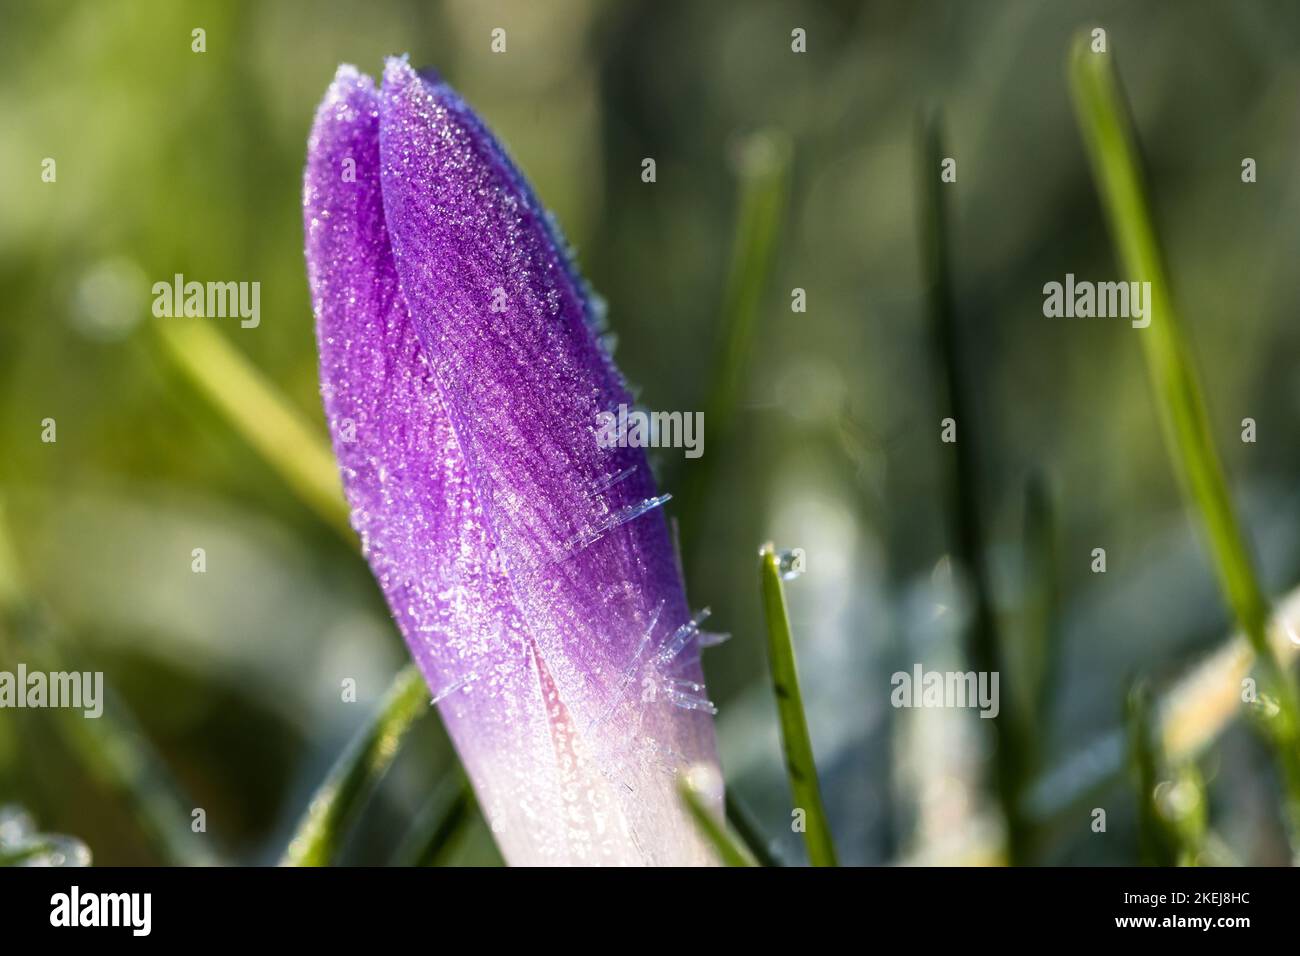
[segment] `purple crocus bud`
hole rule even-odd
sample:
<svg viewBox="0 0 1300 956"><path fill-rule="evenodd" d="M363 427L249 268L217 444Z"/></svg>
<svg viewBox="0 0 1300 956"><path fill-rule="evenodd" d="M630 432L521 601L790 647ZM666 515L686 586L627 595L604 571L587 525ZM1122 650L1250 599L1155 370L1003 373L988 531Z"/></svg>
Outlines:
<svg viewBox="0 0 1300 956"><path fill-rule="evenodd" d="M318 110L309 145L304 194L307 262L316 317L324 405L362 548L431 690L505 858L512 864L690 864L714 862L677 800L677 776L690 766L717 766L713 726L699 663L699 617L691 616L656 486L640 447L601 447L597 416L632 400L599 339L596 307L545 210L488 129L449 86L395 58L386 65L382 91L352 67L342 66Z"/></svg>

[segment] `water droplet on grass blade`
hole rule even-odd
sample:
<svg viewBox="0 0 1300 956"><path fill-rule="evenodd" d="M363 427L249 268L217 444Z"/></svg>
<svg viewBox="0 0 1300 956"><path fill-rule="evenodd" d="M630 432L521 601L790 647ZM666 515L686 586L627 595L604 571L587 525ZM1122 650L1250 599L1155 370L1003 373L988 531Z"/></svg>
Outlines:
<svg viewBox="0 0 1300 956"><path fill-rule="evenodd" d="M794 580L803 574L805 570L805 553L801 548L780 550L777 554L778 570L782 581Z"/></svg>

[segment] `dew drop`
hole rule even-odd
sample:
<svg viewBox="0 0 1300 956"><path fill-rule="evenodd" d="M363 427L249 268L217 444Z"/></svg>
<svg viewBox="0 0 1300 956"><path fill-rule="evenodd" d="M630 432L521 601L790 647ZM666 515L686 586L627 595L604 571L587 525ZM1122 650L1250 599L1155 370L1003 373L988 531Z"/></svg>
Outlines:
<svg viewBox="0 0 1300 956"><path fill-rule="evenodd" d="M795 549L780 550L777 555L778 569L781 579L785 581L793 580L801 576L804 572L804 557L802 551Z"/></svg>

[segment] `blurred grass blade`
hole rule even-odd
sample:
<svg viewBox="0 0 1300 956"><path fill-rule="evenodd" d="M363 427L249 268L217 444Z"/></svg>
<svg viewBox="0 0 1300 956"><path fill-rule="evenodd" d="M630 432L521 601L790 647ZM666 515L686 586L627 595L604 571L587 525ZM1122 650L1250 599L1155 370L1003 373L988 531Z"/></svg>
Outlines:
<svg viewBox="0 0 1300 956"><path fill-rule="evenodd" d="M766 287L784 209L792 148L784 134L769 129L751 135L741 148L738 166L741 196L723 308L720 348L708 409L710 426L716 436L724 435L729 431L741 393L762 297Z"/></svg>
<svg viewBox="0 0 1300 956"><path fill-rule="evenodd" d="M1145 864L1161 866L1195 866L1202 859L1207 840L1208 800L1203 779L1193 762L1185 761L1175 770L1171 770L1171 760L1163 748L1162 738L1148 687L1139 681L1131 689L1126 702L1130 762L1138 790L1139 847Z"/></svg>
<svg viewBox="0 0 1300 956"><path fill-rule="evenodd" d="M101 689L102 711L97 718L86 718L81 710L53 707L39 713L93 783L122 802L151 848L170 865L201 866L220 862L205 838L191 830L194 801L185 796L182 789L106 678ZM85 667L71 666L60 647L67 641L46 618L28 608L0 615L0 658L7 670L9 657L26 662L30 668L48 673L84 671Z"/></svg>
<svg viewBox="0 0 1300 956"><path fill-rule="evenodd" d="M990 571L986 565L987 550L980 505L982 480L978 457L980 433L962 360L949 254L949 228L945 189L953 187L941 181L940 172L945 153L941 122L938 112L930 112L919 119L918 175L921 194L921 259L929 332L941 380L940 420L951 417L957 426L956 441L940 446L946 453L945 497L951 547L957 563L970 580L973 606L971 618L965 629L965 653L976 671L992 674L1003 670L991 595ZM1007 826L1009 856L1013 864L1024 863L1023 852L1028 842L1028 824L1022 816L1020 794L1026 781L1026 761L1011 721L994 719L995 749L995 789Z"/></svg>
<svg viewBox="0 0 1300 956"><path fill-rule="evenodd" d="M710 378L712 384L705 407L711 452L694 462L678 497L683 557L689 562L703 529L703 513L713 475L713 468L727 444L744 387L761 302L771 268L785 204L792 148L784 133L764 129L751 135L741 146L737 166L740 196L728 277L723 300L718 348Z"/></svg>
<svg viewBox="0 0 1300 956"><path fill-rule="evenodd" d="M14 548L6 514L6 501L0 496L0 613L21 606L25 598L26 588L21 575L17 555Z"/></svg>
<svg viewBox="0 0 1300 956"><path fill-rule="evenodd" d="M202 836L192 831L193 800L185 796L166 764L149 743L148 739L112 689L106 682L103 689L104 709L99 719L87 720L76 710L56 709L51 711L65 742L101 786L119 796L126 804L149 843L172 865L213 865L221 862ZM47 670L64 670L68 668L49 662Z"/></svg>
<svg viewBox="0 0 1300 956"><path fill-rule="evenodd" d="M1255 656L1243 636L1236 634L1182 677L1159 699L1158 716L1162 746L1175 762L1195 759L1227 727L1231 720L1241 714L1242 681L1248 676ZM1029 803L1032 814L1042 822L1067 823L1075 811L1099 794L1121 769L1124 746L1116 735L1108 735L1084 748L1052 768L1037 780ZM1294 660L1300 650L1286 632L1300 633L1300 589L1294 590L1281 602L1277 617L1281 625L1271 637L1273 649L1285 663Z"/></svg>
<svg viewBox="0 0 1300 956"><path fill-rule="evenodd" d="M715 849L724 865L730 867L752 867L757 864L748 851L731 833L724 822L706 806L705 799L700 787L692 778L692 773L688 772L681 777L680 792L682 800L700 832Z"/></svg>
<svg viewBox="0 0 1300 956"><path fill-rule="evenodd" d="M1037 472L1025 484L1024 527L1021 557L1021 611L1019 627L1002 629L1002 661L1007 670L1008 716L1014 724L1018 749L1023 756L1021 786L1039 769L1046 716L1050 711L1052 676L1057 651L1056 621L1059 610L1059 563L1052 501L1045 477Z"/></svg>
<svg viewBox="0 0 1300 956"><path fill-rule="evenodd" d="M395 863L400 866L425 867L441 865L461 835L465 832L477 806L472 789L461 768L457 766L452 777L441 786L420 812L401 842L394 856Z"/></svg>
<svg viewBox="0 0 1300 956"><path fill-rule="evenodd" d="M771 849L771 843L764 835L761 828L750 813L735 795L733 788L727 788L724 799L726 818L731 827L759 866L768 867L777 867L783 865Z"/></svg>
<svg viewBox="0 0 1300 956"><path fill-rule="evenodd" d="M1268 611L1228 490L1211 434L1200 384L1173 303L1140 172L1138 150L1111 54L1093 54L1082 36L1073 48L1070 71L1076 111L1112 235L1129 280L1150 283L1149 327L1134 331L1141 342L1169 452L1183 485L1205 524L1221 585L1256 652L1272 658L1264 640Z"/></svg>
<svg viewBox="0 0 1300 956"><path fill-rule="evenodd" d="M1153 715L1149 688L1140 681L1131 687L1125 703L1125 722L1127 731L1129 761L1137 793L1139 850L1143 864L1155 866L1173 866L1177 858L1177 849L1173 834L1164 825L1156 806L1156 791L1161 779L1156 750L1158 736Z"/></svg>
<svg viewBox="0 0 1300 956"><path fill-rule="evenodd" d="M194 802L186 797L164 760L158 754L106 678L102 687L102 713L90 720L78 709L52 708L39 712L92 781L124 804L152 849L169 865L210 865L221 862L207 840L191 829ZM4 513L4 503L0 500L0 663L7 668L20 660L47 673L86 669L68 666L63 648L68 641L55 624L31 603L13 549Z"/></svg>
<svg viewBox="0 0 1300 956"><path fill-rule="evenodd" d="M1174 305L1140 167L1139 149L1112 54L1091 53L1088 36L1080 35L1070 53L1069 72L1076 113L1110 230L1129 281L1149 282L1148 327L1132 330L1140 338L1168 449L1184 491L1202 519L1221 588L1258 660L1263 681L1279 707L1267 729L1276 749L1284 783L1286 812L1293 850L1300 854L1300 720L1293 685L1270 646L1268 603L1236 513L1213 440L1200 383Z"/></svg>
<svg viewBox="0 0 1300 956"><path fill-rule="evenodd" d="M265 460L283 477L292 490L326 522L342 532L349 541L355 541L334 456L326 440L315 431L263 375L210 324L199 321L165 320L154 325L167 354Z"/></svg>
<svg viewBox="0 0 1300 956"><path fill-rule="evenodd" d="M760 584L768 637L768 659L780 722L786 766L795 807L804 811L805 823L804 837L811 863L815 866L837 866L836 854L821 796L812 748L803 706L785 597L779 557L772 543L767 543L760 551Z"/></svg>
<svg viewBox="0 0 1300 956"><path fill-rule="evenodd" d="M1190 764L1242 713L1242 681L1248 676L1255 657L1244 637L1238 633L1179 679L1153 706L1159 746L1173 765ZM1050 829L1065 839L1076 830L1081 812L1095 806L1126 767L1128 749L1126 724L1122 731L1109 733L1081 747L1037 778L1026 802L1026 810L1042 831ZM1274 652L1288 664L1300 656L1300 646L1288 634L1300 634L1300 588L1293 589L1280 603L1277 618L1280 625L1270 637ZM1220 839L1207 830L1202 858L1215 860L1212 865L1236 865L1236 858ZM985 856L992 850L978 834L959 842L949 857Z"/></svg>
<svg viewBox="0 0 1300 956"><path fill-rule="evenodd" d="M1059 572L1055 525L1051 498L1045 478L1036 472L1026 483L1021 570L1022 599L1019 626L999 629L1004 695L1002 718L1008 725L1004 739L1012 739L1016 758L1007 769L1016 775L1009 783L1008 852L1010 862L1022 864L1032 862L1039 837L1026 805L1035 774L1040 772L1050 704L1051 677L1057 653L1056 629Z"/></svg>
<svg viewBox="0 0 1300 956"><path fill-rule="evenodd" d="M422 675L414 664L409 664L395 677L373 719L348 746L313 797L280 864L287 866L323 866L333 861L357 812L392 761L404 736L416 719L429 710L430 696Z"/></svg>

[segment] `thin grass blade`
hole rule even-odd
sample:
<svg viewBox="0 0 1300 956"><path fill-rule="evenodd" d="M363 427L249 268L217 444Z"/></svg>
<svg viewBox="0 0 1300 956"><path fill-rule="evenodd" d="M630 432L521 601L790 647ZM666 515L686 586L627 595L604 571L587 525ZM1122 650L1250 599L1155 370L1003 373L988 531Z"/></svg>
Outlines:
<svg viewBox="0 0 1300 956"><path fill-rule="evenodd" d="M1166 828L1157 809L1155 794L1161 778L1158 754L1158 738L1149 688L1139 681L1131 687L1125 703L1125 722L1127 731L1129 761L1137 795L1139 850L1143 864L1157 866L1173 866L1177 858L1177 848L1174 834Z"/></svg>
<svg viewBox="0 0 1300 956"><path fill-rule="evenodd" d="M429 693L422 674L415 664L405 666L394 679L372 721L362 730L343 753L313 797L281 861L283 866L322 866L332 863L357 813L392 762L403 739L415 720L430 709Z"/></svg>
<svg viewBox="0 0 1300 956"><path fill-rule="evenodd" d="M768 867L775 867L784 865L778 858L771 848L771 842L763 833L761 827L746 808L735 795L733 789L727 788L724 798L726 818L732 829L759 866Z"/></svg>
<svg viewBox="0 0 1300 956"><path fill-rule="evenodd" d="M122 802L152 850L169 865L202 866L221 862L208 839L191 829L194 805L110 683L105 679L102 688L102 711L96 719L88 719L77 709L50 708L42 713L66 749L95 784ZM71 641L54 620L30 600L13 548L0 500L0 661L6 668L22 661L48 673L82 671L68 659Z"/></svg>
<svg viewBox="0 0 1300 956"><path fill-rule="evenodd" d="M950 258L948 208L940 171L945 152L941 118L932 111L919 119L919 180L922 198L921 209L922 272L929 331L940 378L941 419L951 418L956 427L956 441L945 445L945 480L950 541L955 560L970 581L973 609L964 634L967 657L977 671L992 674L1004 670L992 601L990 572L986 562L987 547L981 509L980 431L963 361ZM994 762L994 788L1006 822L1011 863L1022 863L1028 840L1028 827L1019 804L1027 760L1010 720L993 720L996 743Z"/></svg>
<svg viewBox="0 0 1300 956"><path fill-rule="evenodd" d="M715 462L720 461L731 434L738 405L741 401L763 294L766 289L783 216L792 152L788 139L778 131L766 130L752 134L740 150L737 166L740 195L730 266L724 294L718 344L704 416L710 435L710 452L695 463L677 498L682 554L690 561L703 529L703 511L713 479Z"/></svg>
<svg viewBox="0 0 1300 956"><path fill-rule="evenodd" d="M440 866L444 863L448 854L465 831L476 810L477 805L471 786L459 766L450 780L436 792L419 814L404 837L394 856L397 865L416 867Z"/></svg>
<svg viewBox="0 0 1300 956"><path fill-rule="evenodd" d="M747 849L729 830L724 820L720 819L710 808L700 785L688 774L682 777L680 784L680 793L683 802L702 835L716 851L723 864L730 867L752 867L758 865Z"/></svg>
<svg viewBox="0 0 1300 956"><path fill-rule="evenodd" d="M1022 580L1024 591L1024 615L1021 653L1025 686L1021 705L1026 720L1039 720L1049 706L1052 694L1055 665L1059 650L1057 639L1057 622L1060 611L1060 565L1056 511L1047 477L1036 472L1026 483L1025 502Z"/></svg>
<svg viewBox="0 0 1300 956"><path fill-rule="evenodd" d="M274 385L216 330L203 322L163 321L154 326L165 351L179 369L227 419L238 433L276 470L301 500L352 543L354 539L334 457L322 434L308 424Z"/></svg>
<svg viewBox="0 0 1300 956"><path fill-rule="evenodd" d="M799 683L779 557L773 545L768 543L760 551L760 584L768 638L768 660L779 717L786 765L795 807L804 811L804 837L810 861L815 866L837 866L837 858L821 794Z"/></svg>
<svg viewBox="0 0 1300 956"><path fill-rule="evenodd" d="M1187 498L1201 518L1220 586L1257 658L1265 690L1278 706L1266 726L1281 766L1286 814L1293 852L1300 856L1300 717L1293 684L1274 653L1269 638L1269 605L1229 492L1224 471L1213 440L1203 394L1189 344L1177 315L1142 173L1139 147L1112 53L1093 53L1087 36L1079 36L1070 53L1068 69L1077 118L1118 257L1130 281L1151 283L1146 327L1133 330L1140 339L1170 457Z"/></svg>
<svg viewBox="0 0 1300 956"><path fill-rule="evenodd" d="M1144 682L1137 682L1131 687L1126 703L1130 765L1137 788L1138 802L1139 846L1145 863L1162 866L1195 866L1205 858L1208 833L1208 800L1203 779L1194 762L1174 762L1165 750L1150 690Z"/></svg>

